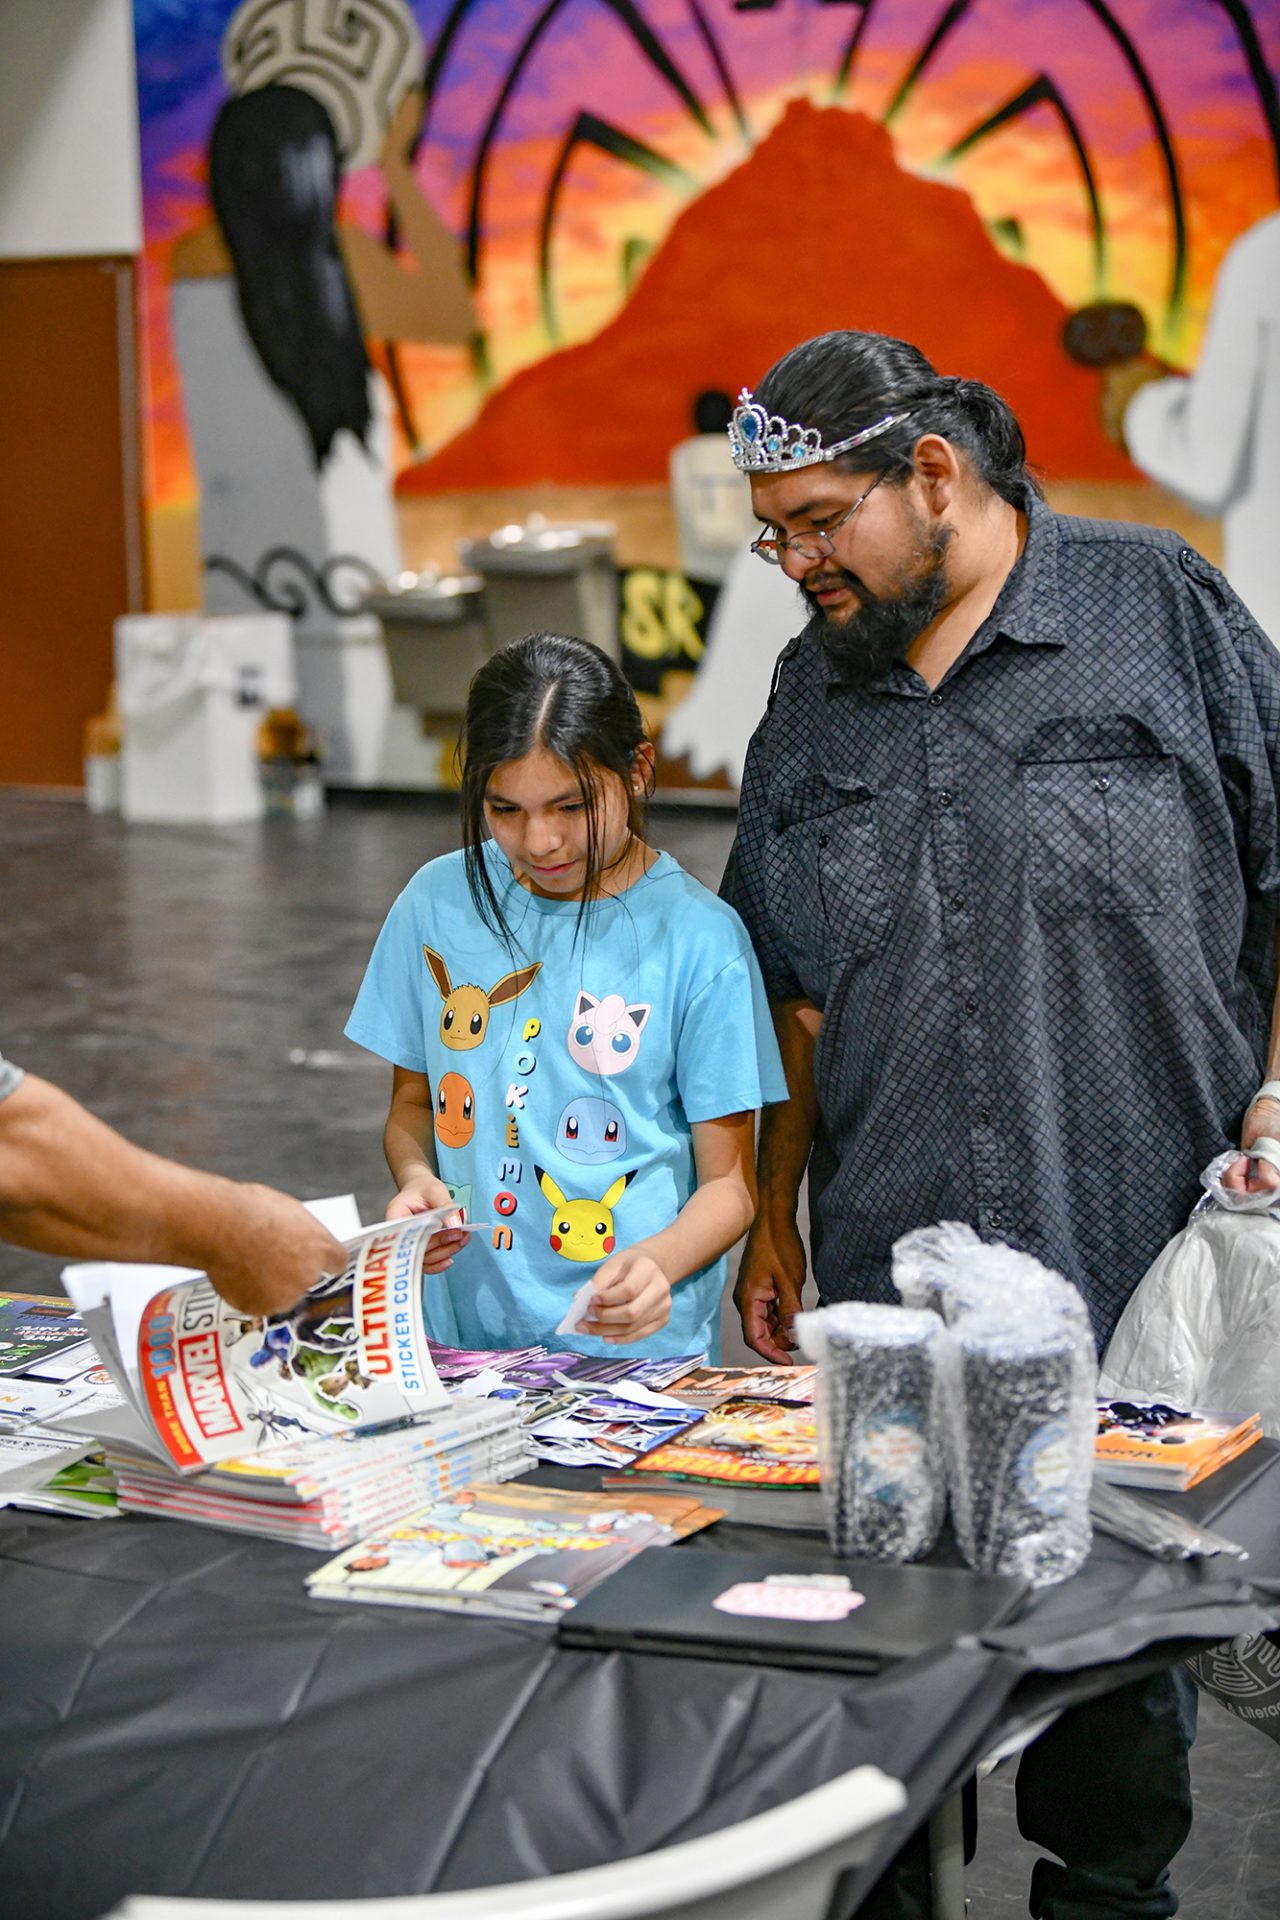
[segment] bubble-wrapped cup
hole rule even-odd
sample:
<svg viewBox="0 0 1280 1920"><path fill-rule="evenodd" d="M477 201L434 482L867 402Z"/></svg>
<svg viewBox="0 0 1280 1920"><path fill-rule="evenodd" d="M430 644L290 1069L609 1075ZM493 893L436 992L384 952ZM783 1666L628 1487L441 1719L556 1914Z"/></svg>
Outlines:
<svg viewBox="0 0 1280 1920"><path fill-rule="evenodd" d="M942 1376L950 1349L945 1327L935 1312L851 1301L797 1316L794 1326L803 1352L818 1366L815 1405L821 1482L830 1544L837 1555L893 1562L913 1561L933 1546L945 1511L945 1469L942 1447Z"/></svg>
<svg viewBox="0 0 1280 1920"><path fill-rule="evenodd" d="M1022 1313L973 1310L961 1315L951 1333L958 1360L946 1383L950 1410L947 1421L948 1479L956 1538L966 1562L978 1572L1019 1574L1035 1586L1049 1585L1079 1570L1092 1543L1089 1504L1095 1425L1091 1342L1068 1303L1057 1302L1057 1311L1026 1301Z"/></svg>

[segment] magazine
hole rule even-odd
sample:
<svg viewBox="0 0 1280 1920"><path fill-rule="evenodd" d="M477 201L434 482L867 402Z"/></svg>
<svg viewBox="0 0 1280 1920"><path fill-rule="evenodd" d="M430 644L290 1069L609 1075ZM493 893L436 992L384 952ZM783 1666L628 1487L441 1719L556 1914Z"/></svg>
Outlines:
<svg viewBox="0 0 1280 1920"><path fill-rule="evenodd" d="M1185 1491L1235 1459L1262 1437L1261 1415L1231 1411L1177 1408L1162 1402L1099 1400L1094 1474L1108 1484Z"/></svg>
<svg viewBox="0 0 1280 1920"><path fill-rule="evenodd" d="M628 1380L616 1382L612 1393L569 1392L535 1403L525 1423L530 1446L537 1458L558 1465L575 1467L620 1466L653 1449L661 1448L704 1417L701 1412Z"/></svg>
<svg viewBox="0 0 1280 1920"><path fill-rule="evenodd" d="M346 1239L350 1259L342 1274L319 1283L288 1311L251 1317L225 1302L205 1275L182 1269L97 1263L66 1269L66 1284L125 1404L94 1415L95 1436L152 1454L185 1473L281 1442L342 1432L426 1413L449 1399L430 1358L422 1316L422 1261L427 1244L451 1208L377 1224Z"/></svg>
<svg viewBox="0 0 1280 1920"><path fill-rule="evenodd" d="M630 1471L637 1475L654 1475L713 1484L759 1485L774 1488L811 1488L819 1485L816 1427L812 1408L735 1398L710 1409L693 1429L637 1459Z"/></svg>
<svg viewBox="0 0 1280 1920"><path fill-rule="evenodd" d="M728 1399L750 1399L800 1405L813 1405L817 1370L816 1365L768 1366L755 1367L699 1367L669 1383L669 1391L687 1404L708 1407L717 1405Z"/></svg>
<svg viewBox="0 0 1280 1920"><path fill-rule="evenodd" d="M0 1496L11 1505L25 1510L40 1511L85 1518L106 1519L118 1517L121 1509L114 1475L100 1453L89 1452L77 1461L62 1467L40 1483L22 1491Z"/></svg>
<svg viewBox="0 0 1280 1920"><path fill-rule="evenodd" d="M96 1357L90 1348L86 1328L69 1299L7 1292L0 1292L0 1375L19 1374L62 1381L94 1364Z"/></svg>
<svg viewBox="0 0 1280 1920"><path fill-rule="evenodd" d="M549 1350L541 1345L512 1350L474 1350L454 1348L429 1341L430 1352L440 1378L452 1387L465 1386L469 1392L492 1392L514 1387L528 1394L557 1393L567 1386L607 1386L626 1380L660 1390L699 1365L706 1355L697 1354L655 1359L625 1359Z"/></svg>
<svg viewBox="0 0 1280 1920"><path fill-rule="evenodd" d="M720 1517L693 1495L610 1494L569 1492L543 1487L478 1485L407 1515L366 1538L308 1577L308 1590L312 1597L442 1609L500 1618L534 1620L556 1618L644 1547L666 1545Z"/></svg>
<svg viewBox="0 0 1280 1920"><path fill-rule="evenodd" d="M82 1459L94 1447L91 1440L69 1436L65 1432L36 1425L26 1425L16 1430L0 1430L0 1505L18 1504L22 1496L39 1488L59 1470Z"/></svg>

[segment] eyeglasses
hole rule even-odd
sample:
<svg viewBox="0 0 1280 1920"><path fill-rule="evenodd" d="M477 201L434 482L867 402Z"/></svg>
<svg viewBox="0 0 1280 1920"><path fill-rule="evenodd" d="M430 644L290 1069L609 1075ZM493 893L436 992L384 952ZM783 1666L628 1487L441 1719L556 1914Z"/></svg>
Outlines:
<svg viewBox="0 0 1280 1920"><path fill-rule="evenodd" d="M789 553L806 560L826 558L834 553L833 537L852 517L886 476L882 473L830 527L792 536L766 536L751 542L751 551L767 563L776 566L781 565L785 555Z"/></svg>

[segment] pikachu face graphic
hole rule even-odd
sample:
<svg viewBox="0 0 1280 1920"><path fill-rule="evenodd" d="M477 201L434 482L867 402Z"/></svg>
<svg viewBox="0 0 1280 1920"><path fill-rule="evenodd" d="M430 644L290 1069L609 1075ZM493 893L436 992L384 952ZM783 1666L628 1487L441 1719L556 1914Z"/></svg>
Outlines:
<svg viewBox="0 0 1280 1920"><path fill-rule="evenodd" d="M597 1262L608 1257L616 1247L613 1209L635 1175L636 1169L620 1176L607 1188L600 1199L566 1197L549 1174L535 1165L534 1171L541 1191L553 1208L549 1240L551 1249L567 1259L580 1262Z"/></svg>

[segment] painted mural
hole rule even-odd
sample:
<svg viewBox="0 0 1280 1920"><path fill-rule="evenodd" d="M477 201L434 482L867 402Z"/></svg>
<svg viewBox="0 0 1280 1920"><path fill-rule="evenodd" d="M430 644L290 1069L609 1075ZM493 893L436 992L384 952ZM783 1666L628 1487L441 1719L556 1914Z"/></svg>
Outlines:
<svg viewBox="0 0 1280 1920"><path fill-rule="evenodd" d="M1103 426L1109 360L1168 375L1195 370L1227 249L1280 206L1280 0L411 0L135 0L143 149L150 503L159 512L194 498L199 420L188 363L207 369L212 334L184 353L184 304L236 264L217 155L229 122L296 108L302 169L312 129L323 127L332 198L317 287L341 307L348 374L307 396L262 361L265 385L296 417L297 452L327 492L358 442L357 483L406 497L554 483L615 488L663 481L698 394L750 383L794 340L841 325L909 336L941 366L997 385L1023 419L1032 458L1050 482L1138 482L1142 474ZM375 540L378 570L395 565L394 529ZM240 159L252 206L258 160ZM251 245L278 246L267 217Z"/></svg>

